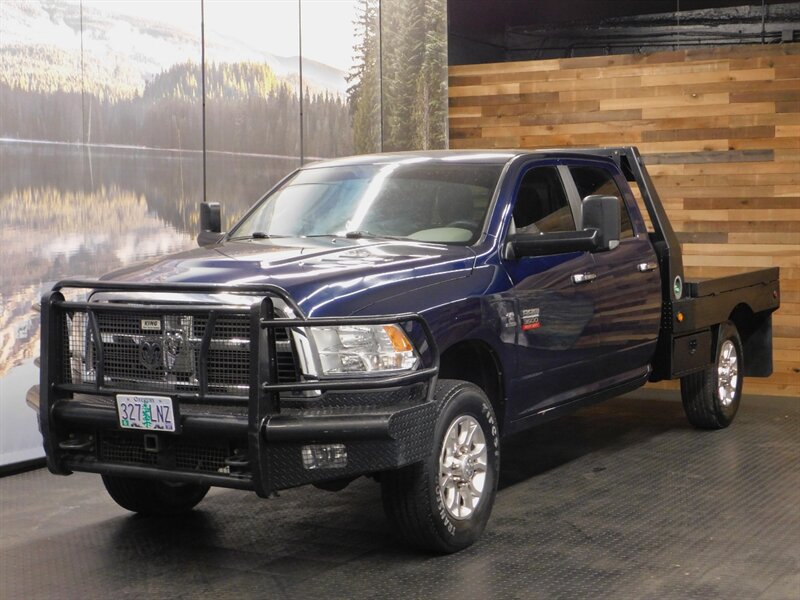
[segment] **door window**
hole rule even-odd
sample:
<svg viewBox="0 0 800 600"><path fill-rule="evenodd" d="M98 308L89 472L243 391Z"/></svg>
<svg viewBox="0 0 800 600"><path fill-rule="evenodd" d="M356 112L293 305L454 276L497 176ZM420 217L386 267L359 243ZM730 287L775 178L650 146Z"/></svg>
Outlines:
<svg viewBox="0 0 800 600"><path fill-rule="evenodd" d="M620 199L621 216L621 239L631 238L634 234L630 216L621 192L611 173L603 168L584 166L575 166L569 168L581 199L591 195L615 196Z"/></svg>
<svg viewBox="0 0 800 600"><path fill-rule="evenodd" d="M552 167L540 167L529 170L523 177L518 190L513 213L513 223L516 233L529 233L575 231L575 221L560 177L556 168Z"/></svg>

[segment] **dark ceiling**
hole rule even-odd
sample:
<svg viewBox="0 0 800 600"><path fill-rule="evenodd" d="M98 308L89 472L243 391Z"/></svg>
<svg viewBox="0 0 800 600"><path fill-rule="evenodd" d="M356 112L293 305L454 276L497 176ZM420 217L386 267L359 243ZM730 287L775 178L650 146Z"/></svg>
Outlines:
<svg viewBox="0 0 800 600"><path fill-rule="evenodd" d="M742 22L742 30L750 32L750 37L742 36L741 43L753 43L753 35L762 29L762 15L770 15L769 5L782 5L782 15L796 15L800 9L787 7L800 7L800 2L789 2L785 0L447 0L450 64L460 64L558 56L559 49L536 56L528 56L520 45L520 32L535 32L538 39L536 46L558 45L556 38L564 39L570 30L587 31L601 25L607 27L616 21L617 35L627 27L632 29L642 26L644 22L634 17L642 15L675 15L675 33L680 29L682 15L689 17L690 11L705 11L707 29L704 35L720 30L727 30L728 41L739 29L739 19L743 13L749 15L747 25ZM797 31L800 26L783 20L774 28L773 34L780 37L782 31L787 29ZM662 37L670 29L669 18L660 20ZM648 40L647 32L637 38ZM638 43L639 51L644 51L642 44ZM531 39L531 33L522 33ZM607 47L605 51L616 51ZM772 12L781 11L776 7Z"/></svg>
<svg viewBox="0 0 800 600"><path fill-rule="evenodd" d="M547 23L564 23L572 21L600 20L609 17L653 14L735 6L770 4L787 3L787 0L448 0L448 28L450 33L477 37L485 41L504 33L506 27L530 25L540 26Z"/></svg>

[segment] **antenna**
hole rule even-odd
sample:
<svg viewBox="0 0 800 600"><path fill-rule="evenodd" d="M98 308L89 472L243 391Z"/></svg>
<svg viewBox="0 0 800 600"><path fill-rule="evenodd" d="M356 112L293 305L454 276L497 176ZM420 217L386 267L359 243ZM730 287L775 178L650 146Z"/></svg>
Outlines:
<svg viewBox="0 0 800 600"><path fill-rule="evenodd" d="M201 126L202 132L202 161L203 183L202 201L207 202L207 160L206 137L206 97L205 74L205 50L204 27L204 0L201 0L200 4L201 12L201 89L202 124Z"/></svg>

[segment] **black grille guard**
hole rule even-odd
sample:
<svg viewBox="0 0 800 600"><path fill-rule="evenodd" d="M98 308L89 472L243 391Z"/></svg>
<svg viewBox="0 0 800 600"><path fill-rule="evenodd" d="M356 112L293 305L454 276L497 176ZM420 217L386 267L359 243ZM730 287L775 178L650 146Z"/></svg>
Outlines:
<svg viewBox="0 0 800 600"><path fill-rule="evenodd" d="M135 311L141 313L208 315L210 324L221 314L249 314L250 369L249 367L249 397L208 393L207 351L213 327L207 326L201 346L201 360L198 366L199 390L194 392L171 391L167 394L179 401L197 403L246 402L248 409L248 443L253 461L253 484L256 491L267 491L269 478L265 462L257 459L265 442L261 432L270 419L280 413L280 392L315 390L322 392L330 390L369 391L431 381L439 372L439 354L434 337L426 320L416 313L370 316L308 318L284 288L270 284L133 283L95 280L62 280L41 298L41 374L39 416L50 471L69 473L58 462L60 436L53 423L53 408L58 399L68 397L73 393L104 394L142 393L142 389L130 389L106 385L103 370L103 343L97 344L98 366L94 382L77 384L64 381L64 344L63 313L70 311L85 311L95 339L102 340L95 311ZM346 325L373 325L378 324L418 324L423 338L417 345L421 366L412 372L385 376L370 376L307 380L294 383L277 383L276 344L275 329ZM133 304L66 301L63 289L79 289L110 292L177 293L230 293L259 296L249 307L217 304L168 303L158 304ZM298 317L275 319L273 298L281 299Z"/></svg>

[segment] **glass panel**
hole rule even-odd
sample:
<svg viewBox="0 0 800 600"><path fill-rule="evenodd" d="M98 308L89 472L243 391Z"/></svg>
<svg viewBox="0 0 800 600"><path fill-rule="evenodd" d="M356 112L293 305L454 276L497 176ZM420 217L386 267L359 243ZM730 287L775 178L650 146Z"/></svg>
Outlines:
<svg viewBox="0 0 800 600"><path fill-rule="evenodd" d="M355 59L363 46L366 27L359 22L361 3L355 0L302 0L301 5L302 62L304 95L303 152L306 161L354 154L353 130L348 92L350 77L355 71ZM369 28L377 31L377 11L373 11ZM370 147L379 142L379 132L374 132Z"/></svg>
<svg viewBox="0 0 800 600"><path fill-rule="evenodd" d="M419 149L438 149L447 147L447 81L446 0L384 0L381 5L381 32L383 123L383 150L388 151Z"/></svg>
<svg viewBox="0 0 800 600"><path fill-rule="evenodd" d="M519 187L513 213L514 224L516 233L531 233L569 231L576 231L575 222L559 175L555 168L546 167L532 169L525 174Z"/></svg>
<svg viewBox="0 0 800 600"><path fill-rule="evenodd" d="M227 229L262 195L285 175L300 164L299 39L299 6L297 0L276 0L265 2L207 0L204 4L205 27L207 183L207 200L222 203L223 229Z"/></svg>
<svg viewBox="0 0 800 600"><path fill-rule="evenodd" d="M25 391L39 379L33 360L39 346L39 318L31 305L53 281L75 276L94 277L150 256L190 247L195 234L196 207L202 185L199 87L194 83L200 54L200 2L165 1L158 4L123 2L0 2L0 207L0 243L4 249L0 267L0 336L4 340L0 370L0 465L42 455L34 414L25 404Z"/></svg>
<svg viewBox="0 0 800 600"><path fill-rule="evenodd" d="M347 100L352 121L354 152L358 154L378 152L381 150L382 109L381 88L382 68L381 57L380 0L359 0L356 7L353 47L353 62L348 78Z"/></svg>

